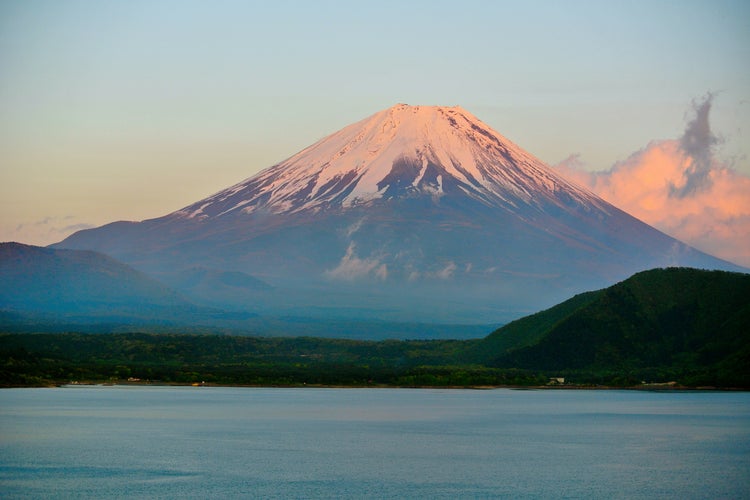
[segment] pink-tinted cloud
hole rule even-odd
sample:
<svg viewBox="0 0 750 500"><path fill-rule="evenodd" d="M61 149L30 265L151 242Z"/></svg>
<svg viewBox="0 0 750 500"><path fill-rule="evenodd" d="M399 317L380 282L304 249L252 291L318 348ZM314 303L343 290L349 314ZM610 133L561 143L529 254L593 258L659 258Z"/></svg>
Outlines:
<svg viewBox="0 0 750 500"><path fill-rule="evenodd" d="M625 160L614 165L610 170L599 172L587 172L576 154L555 167L570 179L588 188L609 202L670 235L708 253L750 268L750 177L744 175L715 159L714 150L719 141L711 132L708 120L712 98L710 94L705 100L695 106L696 117L688 125L683 136L679 139L654 142Z"/></svg>

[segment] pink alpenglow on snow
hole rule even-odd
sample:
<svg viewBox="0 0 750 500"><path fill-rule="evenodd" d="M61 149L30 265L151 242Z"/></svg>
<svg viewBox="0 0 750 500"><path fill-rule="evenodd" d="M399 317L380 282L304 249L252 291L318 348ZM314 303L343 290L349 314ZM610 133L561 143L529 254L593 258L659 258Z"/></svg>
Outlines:
<svg viewBox="0 0 750 500"><path fill-rule="evenodd" d="M247 213L262 210L279 214L328 209L332 207L347 208L397 196L421 193L432 195L436 200L447 194L449 178L458 182L464 194L484 204L498 206L516 205L520 202L536 202L542 197L556 204L555 192L562 189L577 200L600 205L597 198L575 186L534 157L499 134L461 107L417 106L398 104L335 132L277 165L180 211L189 218L221 215L240 211Z"/></svg>

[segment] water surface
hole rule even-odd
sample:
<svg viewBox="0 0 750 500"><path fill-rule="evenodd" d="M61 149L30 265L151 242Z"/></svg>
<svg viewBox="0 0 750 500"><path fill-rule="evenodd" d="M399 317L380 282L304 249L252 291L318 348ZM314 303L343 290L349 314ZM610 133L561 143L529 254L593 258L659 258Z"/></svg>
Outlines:
<svg viewBox="0 0 750 500"><path fill-rule="evenodd" d="M750 393L595 391L442 390L143 387L114 386L0 390L0 494L3 498L98 497L184 498L235 497L322 498L750 498Z"/></svg>

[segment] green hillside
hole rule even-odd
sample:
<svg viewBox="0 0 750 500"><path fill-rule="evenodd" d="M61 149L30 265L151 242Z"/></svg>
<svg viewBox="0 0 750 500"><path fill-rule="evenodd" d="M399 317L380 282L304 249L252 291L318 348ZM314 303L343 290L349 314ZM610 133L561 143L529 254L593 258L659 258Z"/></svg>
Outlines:
<svg viewBox="0 0 750 500"><path fill-rule="evenodd" d="M488 366L510 366L572 374L588 374L588 379L617 373L624 377L643 378L681 377L684 382L692 385L709 384L750 385L750 275L746 274L678 268L644 271L607 289L580 295L550 309L514 322L494 332L478 345L475 352Z"/></svg>
<svg viewBox="0 0 750 500"><path fill-rule="evenodd" d="M483 363L494 362L500 354L536 344L562 319L579 309L589 304L597 298L599 292L585 292L549 309L521 318L508 324L489 335L472 350L473 358Z"/></svg>

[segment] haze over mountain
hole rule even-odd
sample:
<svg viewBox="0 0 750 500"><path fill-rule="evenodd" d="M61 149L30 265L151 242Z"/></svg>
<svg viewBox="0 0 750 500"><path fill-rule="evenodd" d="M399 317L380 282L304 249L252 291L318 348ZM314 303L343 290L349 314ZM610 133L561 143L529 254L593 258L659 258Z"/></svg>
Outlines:
<svg viewBox="0 0 750 500"><path fill-rule="evenodd" d="M88 323L94 321L117 322L161 322L197 313L200 309L170 288L142 273L110 257L94 251L87 251L45 248L14 243L0 243L0 311L17 316L31 314L36 321L74 321Z"/></svg>
<svg viewBox="0 0 750 500"><path fill-rule="evenodd" d="M224 190L163 217L139 222L118 222L74 234L54 247L95 250L109 254L176 287L185 270L196 267L248 274L271 286L257 288L251 296L221 297L223 305L256 311L282 311L322 316L367 317L396 320L473 323L506 321L551 305L581 291L603 287L643 269L673 265L732 270L741 268L697 251L647 225L569 181L459 107L408 106L401 103L332 134L286 160ZM191 298L217 304L210 287L193 288Z"/></svg>
<svg viewBox="0 0 750 500"><path fill-rule="evenodd" d="M272 297L276 291L265 283L240 272L229 272L197 267L186 269L179 274L164 275L171 280L171 287L108 256L95 251L44 248L16 243L0 243L0 330L7 332L53 332L70 331L98 333L157 331L164 333L216 333L240 335L327 337L341 337L372 340L397 339L478 338L487 334L490 325L466 325L432 324L345 318L314 318L291 315L258 315L232 307L231 303L254 303L258 297ZM193 297L200 299L204 306L197 305L192 301ZM223 308L212 306L221 306L229 302L231 307Z"/></svg>

